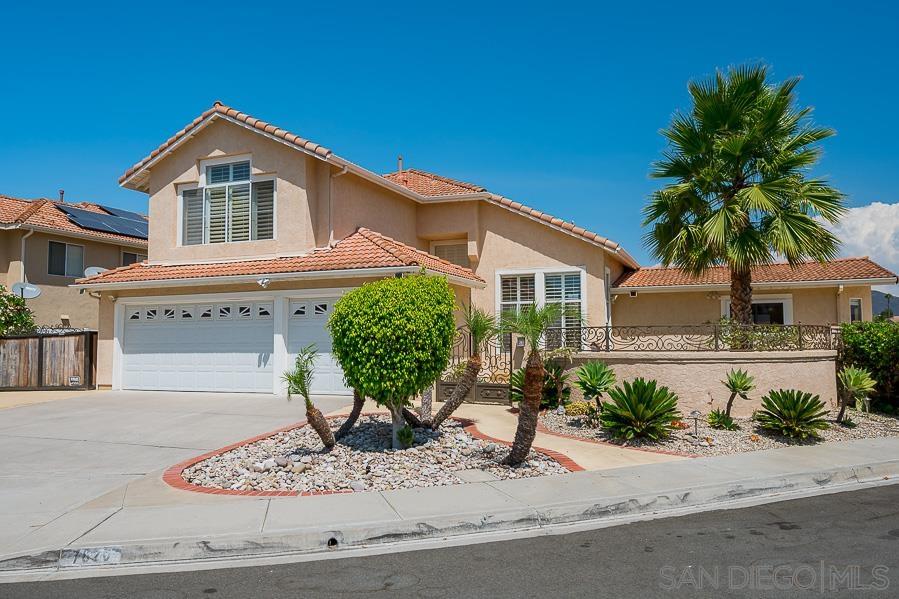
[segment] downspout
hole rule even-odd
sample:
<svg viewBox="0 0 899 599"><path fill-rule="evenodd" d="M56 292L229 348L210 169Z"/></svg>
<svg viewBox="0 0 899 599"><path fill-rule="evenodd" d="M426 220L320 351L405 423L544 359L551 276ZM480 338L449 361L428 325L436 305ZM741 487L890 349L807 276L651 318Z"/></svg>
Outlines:
<svg viewBox="0 0 899 599"><path fill-rule="evenodd" d="M20 281L27 284L27 279L25 263L26 255L26 240L36 232L33 228L29 229L28 233L22 236L21 243L20 257L21 263L21 270L20 268L21 276Z"/></svg>
<svg viewBox="0 0 899 599"><path fill-rule="evenodd" d="M332 206L333 184L333 179L335 179L346 174L349 168L348 166L343 166L342 170L336 173L330 174L329 179L328 213L328 247L333 247L335 241L334 238L334 233L332 219Z"/></svg>

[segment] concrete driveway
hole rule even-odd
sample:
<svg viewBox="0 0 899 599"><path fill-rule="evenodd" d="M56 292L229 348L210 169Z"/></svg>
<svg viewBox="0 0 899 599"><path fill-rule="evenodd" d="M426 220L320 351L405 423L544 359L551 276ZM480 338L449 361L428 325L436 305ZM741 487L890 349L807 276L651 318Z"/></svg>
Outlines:
<svg viewBox="0 0 899 599"><path fill-rule="evenodd" d="M152 473L155 478L167 467L186 458L305 419L302 400L287 401L284 397L245 394L95 391L72 393L70 398L0 410L0 547L6 546L75 509L98 498L123 489ZM316 397L316 403L324 413L352 404L352 397Z"/></svg>

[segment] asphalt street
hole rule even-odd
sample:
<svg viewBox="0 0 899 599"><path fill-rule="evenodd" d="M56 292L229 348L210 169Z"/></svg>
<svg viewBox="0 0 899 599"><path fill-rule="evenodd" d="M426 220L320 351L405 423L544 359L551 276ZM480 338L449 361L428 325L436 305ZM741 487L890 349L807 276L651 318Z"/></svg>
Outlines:
<svg viewBox="0 0 899 599"><path fill-rule="evenodd" d="M628 599L718 597L850 597L854 599L899 597L899 484L864 490L795 500L736 510L725 510L631 524L587 532L393 554L271 566L0 585L0 597L28 599L177 598L251 599L372 596L377 597L578 597Z"/></svg>

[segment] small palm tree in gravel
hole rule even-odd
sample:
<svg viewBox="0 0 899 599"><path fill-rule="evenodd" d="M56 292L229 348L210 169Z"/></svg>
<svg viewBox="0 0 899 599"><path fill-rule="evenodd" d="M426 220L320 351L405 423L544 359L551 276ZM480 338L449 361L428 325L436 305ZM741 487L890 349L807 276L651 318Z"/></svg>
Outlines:
<svg viewBox="0 0 899 599"><path fill-rule="evenodd" d="M293 369L285 372L282 377L288 387L288 399L291 399L293 395L298 394L302 396L305 402L307 422L316 431L325 447L329 449L335 446L335 438L326 419L320 410L315 407L310 397L310 390L314 369L314 363L317 351L313 343L299 350Z"/></svg>
<svg viewBox="0 0 899 599"><path fill-rule="evenodd" d="M731 416L731 410L735 399L738 396L745 400L749 400L748 393L755 388L754 378L746 371L738 369L733 369L727 373L727 379L722 382L731 393L726 405L725 414L728 418Z"/></svg>
<svg viewBox="0 0 899 599"><path fill-rule="evenodd" d="M864 400L875 391L876 382L871 376L870 372L862 368L847 366L842 369L838 375L838 379L842 390L840 397L840 409L835 422L844 424L845 412L848 402L853 401L858 409L862 408Z"/></svg>
<svg viewBox="0 0 899 599"><path fill-rule="evenodd" d="M464 315L465 322L471 337L471 353L464 373L450 396L429 424L432 429L436 429L463 403L466 396L470 390L475 384L482 367L481 349L484 343L492 339L497 334L497 327L493 317L480 309L469 306Z"/></svg>

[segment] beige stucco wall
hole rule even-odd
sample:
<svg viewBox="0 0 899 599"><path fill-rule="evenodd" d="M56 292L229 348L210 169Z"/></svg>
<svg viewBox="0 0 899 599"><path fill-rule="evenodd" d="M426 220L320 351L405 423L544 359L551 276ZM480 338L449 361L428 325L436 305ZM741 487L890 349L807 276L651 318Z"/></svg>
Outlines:
<svg viewBox="0 0 899 599"><path fill-rule="evenodd" d="M773 389L797 389L819 395L822 401L832 406L836 403L836 381L835 366L836 352L820 350L796 352L635 352L587 353L577 354L569 368L572 382L577 378L573 371L586 361L599 360L608 364L616 373L618 382L637 378L654 379L677 394L679 410L685 415L695 409L707 415L712 409L725 407L729 393L720 381L726 378L726 373L733 368L745 369L755 378L757 387L750 395L750 401L736 399L731 413L738 416L747 416L760 407L761 397ZM582 399L581 391L572 384L572 399Z"/></svg>
<svg viewBox="0 0 899 599"><path fill-rule="evenodd" d="M35 316L35 323L42 325L61 324L62 315L68 315L71 326L96 329L98 325L98 300L87 293L82 294L68 286L76 281L74 277L66 277L48 274L48 262L49 242L54 241L82 246L84 250L84 267L97 266L105 268L121 267L122 251L143 253L147 250L83 239L42 233L34 233L26 239L25 255L26 277L28 282L41 287L41 296L25 301ZM14 283L21 281L21 240L25 233L18 231L0 231L0 262L6 270L1 278L9 290Z"/></svg>
<svg viewBox="0 0 899 599"><path fill-rule="evenodd" d="M150 261L203 260L302 252L316 246L313 214L318 214L317 197L311 197L306 188L316 188L307 182L307 161L316 160L284 145L266 139L239 126L220 120L216 120L151 169L149 208ZM253 175L276 174L276 222L275 239L232 243L180 246L178 214L178 185L199 183L201 159L252 154ZM308 171L313 172L316 167L310 166Z"/></svg>
<svg viewBox="0 0 899 599"><path fill-rule="evenodd" d="M727 297L727 292L639 292L636 298L625 294L616 294L612 307L613 324L617 326L678 325L713 323L721 318L721 297ZM870 286L846 287L838 294L838 287L807 288L754 289L754 297L767 295L782 296L788 295L792 297L794 323L813 324L833 324L849 321L849 298L862 298L863 319L869 322L872 318Z"/></svg>
<svg viewBox="0 0 899 599"><path fill-rule="evenodd" d="M372 278L344 278L342 279L323 279L298 282L274 281L264 290L255 284L198 286L194 287L166 287L124 290L112 292L102 292L98 309L99 319L97 379L99 387L111 387L113 377L114 330L115 324L115 302L121 298L136 297L195 296L197 302L212 301L207 294L215 294L220 296L222 301L238 296L245 298L249 294L257 294L261 297L270 296L272 292L296 291L299 296L303 290L320 289L347 289L354 288L378 279ZM451 285L459 308L468 304L468 288ZM462 315L461 309L456 311L456 323L461 323ZM183 297L178 301L185 301Z"/></svg>

